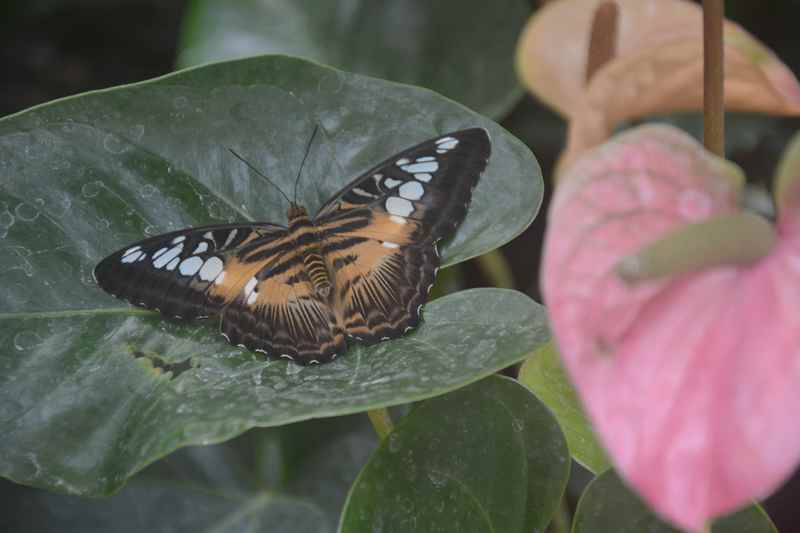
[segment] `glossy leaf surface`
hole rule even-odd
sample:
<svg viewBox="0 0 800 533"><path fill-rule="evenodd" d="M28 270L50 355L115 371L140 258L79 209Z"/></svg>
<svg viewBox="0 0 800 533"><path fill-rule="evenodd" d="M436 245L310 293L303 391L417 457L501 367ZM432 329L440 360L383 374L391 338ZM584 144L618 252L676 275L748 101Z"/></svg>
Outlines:
<svg viewBox="0 0 800 533"><path fill-rule="evenodd" d="M354 484L342 516L340 532L354 533L380 531L388 533L413 531L466 532L502 531L508 533L544 530L559 504L569 473L569 457L564 437L553 416L526 388L507 378L494 376L447 395L429 400L411 412L382 443Z"/></svg>
<svg viewBox="0 0 800 533"><path fill-rule="evenodd" d="M598 474L609 468L609 462L602 447L599 443L585 414L579 398L561 364L558 353L551 342L539 348L536 353L525 361L520 369L519 381L530 388L541 401L551 409L563 430L573 458L593 473Z"/></svg>
<svg viewBox="0 0 800 533"><path fill-rule="evenodd" d="M252 174L225 149L232 146L289 192L312 129L319 123L323 132L308 158L297 196L312 212L348 180L400 150L442 132L478 125L488 128L493 142L493 157L475 192L467 219L442 252L446 265L484 253L512 238L529 224L541 201L541 177L530 151L492 122L430 91L349 74L282 55L230 62L189 70L148 82L67 98L0 120L0 329L0 474L17 481L74 493L105 493L117 489L133 472L182 445L225 440L254 425L270 426L308 418L336 415L428 397L462 386L523 358L548 337L541 307L517 292L488 290L454 295L425 308L425 327L399 341L351 351L337 363L309 370L263 358L225 344L214 326L165 322L158 315L129 307L96 288L90 270L101 257L141 237L193 225L246 220L285 222L285 202L274 188ZM499 217L494 206L505 206Z"/></svg>

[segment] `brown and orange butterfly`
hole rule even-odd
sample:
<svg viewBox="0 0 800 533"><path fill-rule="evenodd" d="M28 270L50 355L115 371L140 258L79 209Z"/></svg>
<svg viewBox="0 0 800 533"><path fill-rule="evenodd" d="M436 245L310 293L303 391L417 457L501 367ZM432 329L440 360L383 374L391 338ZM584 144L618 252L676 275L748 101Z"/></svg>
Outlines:
<svg viewBox="0 0 800 533"><path fill-rule="evenodd" d="M401 152L357 178L331 197L311 219L304 208L291 201L288 213L288 227L267 223L243 223L189 228L149 238L129 246L103 259L93 271L100 288L133 304L158 311L167 316L186 319L220 317L222 334L230 343L269 355L289 358L303 364L328 362L346 351L347 339L366 344L396 338L417 326L440 263L437 242L453 234L466 215L473 190L489 159L491 144L486 130L475 128L442 135Z"/></svg>

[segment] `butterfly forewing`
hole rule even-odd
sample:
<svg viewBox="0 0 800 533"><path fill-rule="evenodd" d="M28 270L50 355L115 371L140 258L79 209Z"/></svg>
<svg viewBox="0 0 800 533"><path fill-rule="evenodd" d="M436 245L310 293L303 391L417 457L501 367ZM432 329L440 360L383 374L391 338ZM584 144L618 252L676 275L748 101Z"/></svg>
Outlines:
<svg viewBox="0 0 800 533"><path fill-rule="evenodd" d="M204 318L218 313L241 289L246 279L263 266L251 258L261 250L284 246L288 235L284 227L268 224L232 224L187 229L153 237L131 245L103 259L95 268L94 275L98 285L106 291L135 305L157 310L170 317L183 318Z"/></svg>

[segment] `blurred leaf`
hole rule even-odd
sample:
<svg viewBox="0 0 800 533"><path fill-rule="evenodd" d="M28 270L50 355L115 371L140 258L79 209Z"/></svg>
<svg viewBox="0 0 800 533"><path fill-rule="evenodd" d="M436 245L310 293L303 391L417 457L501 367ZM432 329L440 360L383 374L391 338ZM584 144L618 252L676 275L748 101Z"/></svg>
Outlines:
<svg viewBox="0 0 800 533"><path fill-rule="evenodd" d="M655 515L623 483L613 470L609 470L600 475L588 485L578 504L573 521L572 533L612 532L617 533L680 533ZM777 530L761 506L754 504L726 517L716 520L711 529L711 533L777 533Z"/></svg>
<svg viewBox="0 0 800 533"><path fill-rule="evenodd" d="M368 348L356 347L332 364L306 369L284 362L272 361L227 345L212 327L163 321L158 315L122 304L97 288L90 274L100 257L142 236L193 225L255 219L284 223L286 206L277 191L250 173L225 150L233 146L286 190L290 190L314 123L322 124L323 134L306 163L298 197L313 213L333 191L377 162L418 141L465 126L485 126L493 139L493 158L474 192L469 214L457 234L441 249L445 265L487 252L514 237L530 223L541 201L542 179L530 151L492 122L427 90L349 74L293 58L278 56L214 64L138 84L63 99L0 120L0 314L0 474L16 481L73 493L105 494L118 488L131 474L182 445L223 441L255 425L271 426L309 418L338 415L425 398L457 388L522 359L547 338L542 308L520 293L496 290L463 292L427 306L424 326L406 338ZM503 205L507 216L497 217L496 205Z"/></svg>
<svg viewBox="0 0 800 533"><path fill-rule="evenodd" d="M523 363L519 373L519 381L531 389L539 399L552 410L564 432L570 451L574 459L593 473L597 474L609 468L609 461L593 430L584 412L579 399L562 366L556 348L551 341L541 347Z"/></svg>
<svg viewBox="0 0 800 533"><path fill-rule="evenodd" d="M196 0L190 4L185 21L178 66L185 67L213 61L267 53L282 53L304 57L350 71L395 81L427 87L456 100L488 116L499 118L523 95L513 70L514 45L530 9L523 0L496 0L488 3L481 0L352 0L332 2L327 0Z"/></svg>
<svg viewBox="0 0 800 533"><path fill-rule="evenodd" d="M382 443L356 481L347 500L339 530L346 533L373 532L450 531L458 533L496 531L505 533L543 531L558 507L569 473L569 458L563 435L551 413L526 389L508 378L494 376L445 396L430 400L413 410Z"/></svg>
<svg viewBox="0 0 800 533"><path fill-rule="evenodd" d="M154 464L135 476L120 493L107 499L93 499L54 494L0 481L5 510L0 520L0 529L6 533L59 533L168 531L174 533L205 531L320 533L335 531L341 509L351 483L378 443L364 416L301 423L268 430L254 430L225 444L201 447L188 447Z"/></svg>

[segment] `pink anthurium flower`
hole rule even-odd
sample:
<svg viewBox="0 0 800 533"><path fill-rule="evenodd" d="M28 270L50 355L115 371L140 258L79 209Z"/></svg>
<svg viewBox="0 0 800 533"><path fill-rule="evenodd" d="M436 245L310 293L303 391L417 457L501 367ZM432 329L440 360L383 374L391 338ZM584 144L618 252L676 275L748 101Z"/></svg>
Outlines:
<svg viewBox="0 0 800 533"><path fill-rule="evenodd" d="M735 166L706 152L695 140L678 130L665 126L645 126L630 131L589 152L565 171L550 208L542 278L542 285L558 347L589 414L618 471L655 511L682 528L699 531L707 521L770 493L790 475L800 460L800 424L796 418L800 397L800 168L798 155L786 157L776 186L779 215L776 225L739 209L738 198L743 180Z"/></svg>

